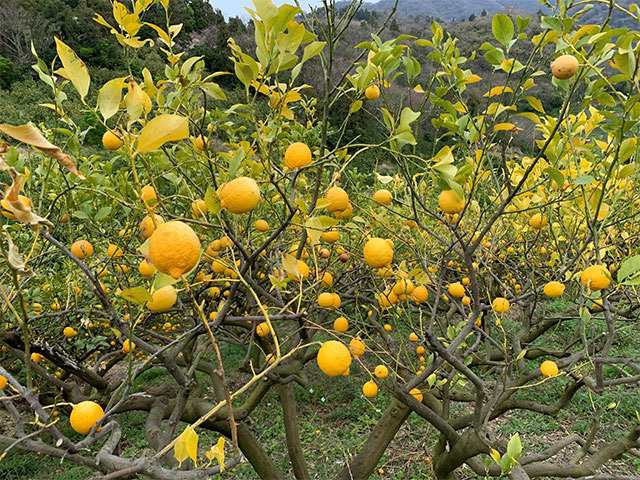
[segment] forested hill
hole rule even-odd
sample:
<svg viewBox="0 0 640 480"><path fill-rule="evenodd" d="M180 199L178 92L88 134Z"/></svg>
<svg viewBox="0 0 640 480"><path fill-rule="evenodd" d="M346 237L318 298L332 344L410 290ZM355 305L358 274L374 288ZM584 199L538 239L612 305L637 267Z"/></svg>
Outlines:
<svg viewBox="0 0 640 480"><path fill-rule="evenodd" d="M106 32L105 28L93 20L94 13L100 14L106 19L112 19L112 2L108 0L0 0L0 87L24 76L30 69L33 59L30 45L32 41L40 57L50 61L55 54L53 38L57 36L71 46L85 62L92 66L113 70L121 69L125 64L122 55L122 49L118 47L114 37ZM171 24L184 24L178 40L180 48L192 50L196 43L200 46L192 53L206 56L209 64L213 67L215 62L223 65L228 61L226 47L228 37L246 31L245 25L236 17L228 20L206 0L171 0ZM159 4L152 7L145 20L160 25L166 24L163 8ZM143 39L157 37L150 27L143 27L138 34Z"/></svg>
<svg viewBox="0 0 640 480"><path fill-rule="evenodd" d="M537 0L420 0L399 0L397 11L399 15L404 16L422 14L441 19L445 21L466 19L472 15L479 16L483 11L489 14L497 13L508 8L516 8L521 11L528 12L536 12L539 10L545 10L542 4ZM395 0L380 0L379 2L367 4L367 8L386 10L390 10L395 3Z"/></svg>

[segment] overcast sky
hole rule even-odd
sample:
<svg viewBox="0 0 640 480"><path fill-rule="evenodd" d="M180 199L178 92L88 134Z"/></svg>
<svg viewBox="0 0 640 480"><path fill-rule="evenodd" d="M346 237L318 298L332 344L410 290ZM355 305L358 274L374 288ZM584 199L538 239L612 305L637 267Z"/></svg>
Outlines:
<svg viewBox="0 0 640 480"><path fill-rule="evenodd" d="M246 6L253 8L252 0L209 0L212 5L217 9L221 10L226 17L230 17L239 16L245 20L251 18L243 7ZM309 5L316 6L321 5L322 1L320 0L300 0L300 4L303 8L307 8ZM284 3L289 3L295 5L295 0L272 0L276 5L280 5Z"/></svg>

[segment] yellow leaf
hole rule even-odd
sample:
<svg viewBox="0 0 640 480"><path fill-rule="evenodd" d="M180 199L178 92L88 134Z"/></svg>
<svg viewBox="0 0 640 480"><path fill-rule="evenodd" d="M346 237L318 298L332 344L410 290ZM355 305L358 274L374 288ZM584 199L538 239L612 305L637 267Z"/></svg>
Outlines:
<svg viewBox="0 0 640 480"><path fill-rule="evenodd" d="M210 462L215 458L220 466L220 472L225 472L225 467L224 463L225 459L224 447L225 441L224 437L220 437L216 445L212 446L210 450L206 452L206 456Z"/></svg>
<svg viewBox="0 0 640 480"><path fill-rule="evenodd" d="M494 126L494 132L499 131L506 131L511 130L516 126L512 123L499 123Z"/></svg>
<svg viewBox="0 0 640 480"><path fill-rule="evenodd" d="M464 85L469 84L481 81L482 79L483 78L475 74L471 74L460 84Z"/></svg>
<svg viewBox="0 0 640 480"><path fill-rule="evenodd" d="M160 147L167 142L180 140L188 137L189 133L188 117L172 114L163 114L154 118L143 128L138 141L137 152L146 152L154 150Z"/></svg>
<svg viewBox="0 0 640 480"><path fill-rule="evenodd" d="M121 78L116 78L109 81L99 90L97 102L98 107L104 119L107 120L117 113L122 97L122 89L124 88L126 77L119 77Z"/></svg>
<svg viewBox="0 0 640 480"><path fill-rule="evenodd" d="M195 432L191 426L188 426L179 437L174 447L174 456L181 466L182 462L188 458L191 458L197 467L197 449L199 436Z"/></svg>
<svg viewBox="0 0 640 480"><path fill-rule="evenodd" d="M55 37L56 47L57 53L63 65L63 69L56 70L57 73L71 81L71 82L79 93L83 102L88 92L90 84L90 76L87 68L84 63L71 48Z"/></svg>
<svg viewBox="0 0 640 480"><path fill-rule="evenodd" d="M161 40L166 46L171 47L174 45L174 42L170 39L169 34L162 29L158 26L154 24L150 23L146 23L144 24L154 29L159 36Z"/></svg>
<svg viewBox="0 0 640 480"><path fill-rule="evenodd" d="M75 164L68 155L64 154L60 148L50 143L33 124L30 122L24 125L16 126L5 124L0 124L0 131L23 143L30 145L55 158L59 164L83 180L85 178L77 169Z"/></svg>
<svg viewBox="0 0 640 480"><path fill-rule="evenodd" d="M499 452L496 450L492 448L490 452L490 454L492 458L496 463L500 464L500 460L501 456Z"/></svg>
<svg viewBox="0 0 640 480"><path fill-rule="evenodd" d="M299 278L300 274L297 260L295 256L290 254L283 254L282 259L283 267L286 273L295 278Z"/></svg>
<svg viewBox="0 0 640 480"><path fill-rule="evenodd" d="M144 84L144 89L149 97L154 97L157 91L156 85L155 87L152 76L149 70L145 67L142 72L144 81L143 86Z"/></svg>
<svg viewBox="0 0 640 480"><path fill-rule="evenodd" d="M514 91L510 87L506 86L496 86L491 89L486 93L482 96L487 97L491 97L503 94L504 93L509 93Z"/></svg>
<svg viewBox="0 0 640 480"><path fill-rule="evenodd" d="M414 87L413 91L419 93L424 93L424 90L421 85L420 86L419 84Z"/></svg>
<svg viewBox="0 0 640 480"><path fill-rule="evenodd" d="M151 110L151 102L147 94L143 91L135 80L130 79L128 86L128 92L125 98L125 102L130 123L137 121L141 116L143 111L147 113Z"/></svg>
<svg viewBox="0 0 640 480"><path fill-rule="evenodd" d="M36 215L32 212L30 207L23 204L19 197L19 192L22 181L22 177L14 168L9 166L4 160L2 155L6 153L9 147L7 142L0 142L0 171L7 171L12 179L12 183L7 189L4 195L4 199L7 203L10 211L13 213L17 220L32 226L43 225L52 228L53 224L44 218Z"/></svg>

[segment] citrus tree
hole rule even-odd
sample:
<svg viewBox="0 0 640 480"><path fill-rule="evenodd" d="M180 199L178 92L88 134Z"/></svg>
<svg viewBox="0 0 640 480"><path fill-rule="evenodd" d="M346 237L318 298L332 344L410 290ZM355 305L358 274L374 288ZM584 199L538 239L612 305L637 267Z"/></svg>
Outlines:
<svg viewBox="0 0 640 480"><path fill-rule="evenodd" d="M376 424L335 478L368 478L410 414L439 433L433 449L433 472L437 479L456 479L465 468L480 476L520 478L555 477L594 478L602 466L639 446L640 428L637 418L624 418L626 431L605 446L597 441L603 415L614 407L602 394L622 385L637 390L640 364L618 352L620 344L629 341L638 316L638 254L637 122L640 117L636 31L578 23L584 2L560 1L553 15L542 18L542 34L527 35L528 18L494 15L492 37L474 51L493 67L491 79L473 73L450 35L434 22L428 39L404 35L384 41L379 34L358 45L354 64L338 72L333 58L349 25L360 3L354 0L340 17L331 2L324 2L324 15L306 14L294 6L254 0L255 52L228 40L234 72L206 73L201 57L187 58L175 48L181 25L145 23L145 13L158 4L168 12L169 0L137 0L130 6L113 1L113 19L95 18L121 44L130 74L101 84L94 104L87 101L92 77L84 62L59 38L54 70L36 56L35 71L51 89L56 127L0 124L6 140L0 149L4 183L0 322L2 402L13 423L0 445L56 457L103 472L108 479L137 475L162 479L210 478L247 461L261 478L287 478L256 435L281 410L290 470L299 480L313 476L300 436L296 392L311 375L322 375L329 388L339 388L347 375L359 378L363 396L382 410ZM561 435L556 442L524 446L518 434L505 443L492 434L498 421L528 411L555 417L581 391L589 392L595 420L584 434ZM106 129L99 153L81 148L86 133L64 111L74 96ZM123 413L144 412L147 454L133 457L121 452ZM379 144L366 144L345 134L354 115L369 114L385 137ZM535 94L539 78L550 78L564 100L558 112L548 112ZM163 73L132 70L141 48L158 48L167 62ZM314 97L302 80L307 61L322 65L323 89ZM169 375L171 387L159 393L137 380L154 369ZM385 161L376 172L357 172L358 161L374 150ZM535 126L530 153L513 147L526 121ZM215 79L233 74L241 92L232 103ZM351 107L340 124L329 124L331 109L345 100ZM470 107L470 89L483 92L480 107ZM553 459L558 451L579 446L573 458ZM155 43L138 35L142 27L156 32ZM278 392L279 404L263 405L271 390ZM609 4L637 20L637 10ZM564 305L561 313L549 314L552 303ZM259 406L271 414L254 419ZM425 146L425 133L436 140Z"/></svg>

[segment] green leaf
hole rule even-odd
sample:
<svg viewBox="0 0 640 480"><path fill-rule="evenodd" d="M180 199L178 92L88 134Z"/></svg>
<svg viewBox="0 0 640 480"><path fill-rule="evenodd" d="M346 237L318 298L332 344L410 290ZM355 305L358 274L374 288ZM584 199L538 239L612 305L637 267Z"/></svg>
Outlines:
<svg viewBox="0 0 640 480"><path fill-rule="evenodd" d="M110 214L112 210L110 206L101 207L94 217L95 220L98 221L102 220Z"/></svg>
<svg viewBox="0 0 640 480"><path fill-rule="evenodd" d="M502 14L497 14L493 17L492 24L492 31L495 38L502 44L506 47L508 47L511 40L512 40L514 32L514 28L513 23L510 18L506 15Z"/></svg>
<svg viewBox="0 0 640 480"><path fill-rule="evenodd" d="M104 119L106 120L110 118L118 112L120 104L122 100L122 91L125 85L126 77L120 77L109 81L100 89L98 94L97 103L100 112Z"/></svg>
<svg viewBox="0 0 640 480"><path fill-rule="evenodd" d="M325 46L326 42L318 41L314 41L306 46L304 49L303 55L301 63L307 62L306 61L320 53Z"/></svg>
<svg viewBox="0 0 640 480"><path fill-rule="evenodd" d="M517 460L520 455L521 455L522 449L521 441L517 432L511 438L508 443L507 448L507 453L513 460Z"/></svg>
<svg viewBox="0 0 640 480"><path fill-rule="evenodd" d="M180 140L189 137L189 127L188 118L180 115L170 114L161 114L149 121L142 130L138 141L137 152L148 152L157 149L167 142Z"/></svg>
<svg viewBox="0 0 640 480"><path fill-rule="evenodd" d="M138 304L142 304L152 300L152 296L145 288L141 287L135 287L124 290L119 293L122 297L129 301L131 301Z"/></svg>
<svg viewBox="0 0 640 480"><path fill-rule="evenodd" d="M84 104L84 99L88 92L90 84L90 76L87 68L84 63L71 48L61 41L56 36L55 39L57 53L64 67L55 72L67 79L70 80L80 95Z"/></svg>
<svg viewBox="0 0 640 480"><path fill-rule="evenodd" d="M219 85L213 82L202 83L200 86L205 93L216 100L226 100L226 96L223 91L219 86Z"/></svg>
<svg viewBox="0 0 640 480"><path fill-rule="evenodd" d="M574 185L588 185L594 182L595 180L594 176L588 175L583 175L578 177L571 183Z"/></svg>
<svg viewBox="0 0 640 480"><path fill-rule="evenodd" d="M627 278L637 273L640 269L640 254L632 257L628 258L623 261L617 274L617 282L623 282Z"/></svg>
<svg viewBox="0 0 640 480"><path fill-rule="evenodd" d="M204 200L207 208L212 214L218 214L221 210L221 206L218 197L213 189L209 187L207 187Z"/></svg>
<svg viewBox="0 0 640 480"><path fill-rule="evenodd" d="M558 188L562 188L564 184L565 179L563 174L558 170L554 168L549 167L544 170L544 174L545 172L556 184Z"/></svg>
<svg viewBox="0 0 640 480"><path fill-rule="evenodd" d="M636 147L636 138L627 138L621 143L619 153L619 162L623 162L632 156L635 151Z"/></svg>

